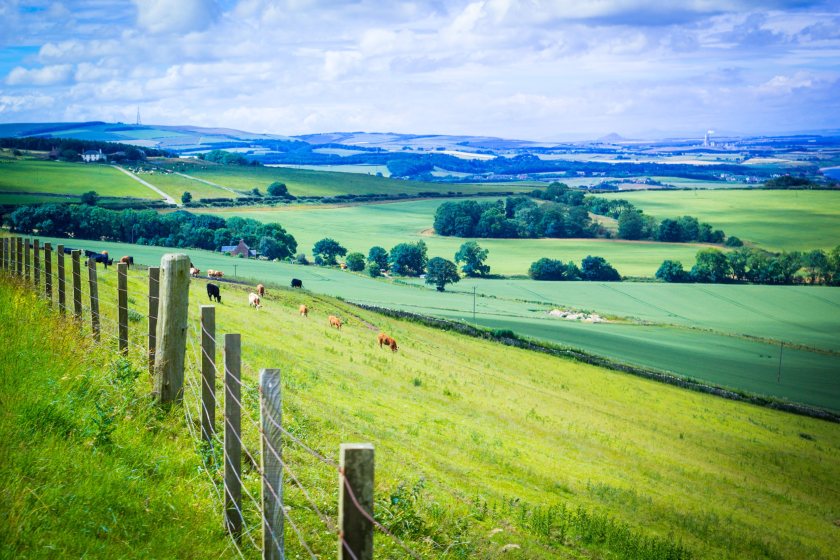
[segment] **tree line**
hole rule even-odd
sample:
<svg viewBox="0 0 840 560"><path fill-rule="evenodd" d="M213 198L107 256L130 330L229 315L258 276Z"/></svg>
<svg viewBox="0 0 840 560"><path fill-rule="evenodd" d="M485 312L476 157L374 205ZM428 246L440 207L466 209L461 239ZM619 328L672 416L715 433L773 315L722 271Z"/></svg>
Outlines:
<svg viewBox="0 0 840 560"><path fill-rule="evenodd" d="M437 208L434 218L434 229L439 235L462 237L493 238L567 238L612 237L611 233L602 225L591 220L590 213L618 219L617 238L632 240L654 240L666 242L692 242L723 243L726 237L724 232L691 216L685 216L674 219L668 218L658 222L626 200L589 196L562 183L553 183L546 188L533 190L528 196L509 196L502 200L481 203L471 200L443 203ZM740 240L733 238L732 243L741 244ZM539 205L534 199L546 201Z"/></svg>
<svg viewBox="0 0 840 560"><path fill-rule="evenodd" d="M66 138L40 137L30 137L16 138L9 137L0 139L0 148L50 152L55 149L60 155L66 152L72 152L77 156L87 150L101 150L106 154L122 152L126 155L126 159L136 160L143 159L148 156L153 157L174 157L173 153L165 150L146 148L141 149L132 145L112 142Z"/></svg>
<svg viewBox="0 0 840 560"><path fill-rule="evenodd" d="M37 206L22 206L10 214L9 221L12 231L25 234L34 233L45 236L68 237L170 247L215 250L224 245L236 245L240 239L266 257L282 259L294 255L297 248L297 242L280 224L274 223L265 224L256 220L236 217L226 219L210 215L198 215L183 211L161 214L151 210L110 210L96 206L82 205L48 204Z"/></svg>
<svg viewBox="0 0 840 560"><path fill-rule="evenodd" d="M687 272L680 261L665 260L655 274L656 278L668 282L685 282L718 283L746 282L758 284L787 285L800 283L817 284L836 286L840 285L840 245L827 252L819 249L806 252L791 252L773 253L749 247L741 247L728 253L712 248L700 250L696 256L696 264Z"/></svg>

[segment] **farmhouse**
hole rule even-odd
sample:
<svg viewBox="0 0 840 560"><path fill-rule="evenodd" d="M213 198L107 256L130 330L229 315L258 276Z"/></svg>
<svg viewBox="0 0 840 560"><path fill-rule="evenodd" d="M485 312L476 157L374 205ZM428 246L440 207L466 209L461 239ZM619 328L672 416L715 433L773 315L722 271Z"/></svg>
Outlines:
<svg viewBox="0 0 840 560"><path fill-rule="evenodd" d="M244 255L246 258L251 257L257 257L257 252L251 249L245 244L243 239L240 239L239 244L237 245L222 246L220 251L223 253L228 253L233 256Z"/></svg>
<svg viewBox="0 0 840 560"><path fill-rule="evenodd" d="M107 161L107 157L100 148L99 150L89 150L85 151L82 155L83 161L88 162Z"/></svg>

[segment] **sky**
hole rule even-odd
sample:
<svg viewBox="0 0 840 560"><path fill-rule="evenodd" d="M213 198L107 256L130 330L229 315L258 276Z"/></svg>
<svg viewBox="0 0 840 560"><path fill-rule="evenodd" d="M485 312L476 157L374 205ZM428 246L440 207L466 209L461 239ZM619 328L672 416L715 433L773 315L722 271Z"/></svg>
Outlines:
<svg viewBox="0 0 840 560"><path fill-rule="evenodd" d="M104 121L134 123L138 106L144 124L209 126L287 135L340 131L481 135L538 140L594 138L613 132L629 138L677 135L701 136L709 128L721 134L769 134L840 127L840 0L367 0L97 0L54 2L45 0L0 0L0 122Z"/></svg>

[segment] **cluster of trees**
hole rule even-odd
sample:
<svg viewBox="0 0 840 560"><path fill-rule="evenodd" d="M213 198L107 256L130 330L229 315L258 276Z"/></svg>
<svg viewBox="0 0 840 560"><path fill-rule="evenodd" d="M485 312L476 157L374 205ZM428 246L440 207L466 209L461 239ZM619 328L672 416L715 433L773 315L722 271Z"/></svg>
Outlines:
<svg viewBox="0 0 840 560"><path fill-rule="evenodd" d="M290 257L297 250L297 242L280 224L274 223L265 224L256 220L237 217L226 219L209 215L198 215L183 211L161 214L151 210L126 210L116 211L88 205L49 205L23 206L12 212L9 218L12 231L23 233L36 233L47 236L66 237L70 236L81 239L105 240L150 245L185 248L190 247L212 250L216 250L223 245L236 245L240 239L266 257L273 259Z"/></svg>
<svg viewBox="0 0 840 560"><path fill-rule="evenodd" d="M793 190L804 189L825 189L838 188L838 182L827 178L825 183L814 181L807 177L787 175L784 175L766 180L763 187L767 189L789 189Z"/></svg>
<svg viewBox="0 0 840 560"><path fill-rule="evenodd" d="M531 264L528 274L532 279L546 281L572 281L576 280L593 281L620 281L621 277L617 270L608 263L603 257L595 256L588 256L583 259L579 267L572 261L565 263L563 261L546 258L542 258Z"/></svg>
<svg viewBox="0 0 840 560"><path fill-rule="evenodd" d="M226 165L259 166L259 162L255 160L250 160L242 155L221 150L212 150L212 151L198 155L198 159Z"/></svg>
<svg viewBox="0 0 840 560"><path fill-rule="evenodd" d="M695 265L687 272L680 261L665 260L655 274L657 278L667 282L693 282L710 283L747 282L759 284L786 284L803 283L833 285L840 285L840 245L828 252L821 250L814 250L807 252L784 252L776 254L748 247L741 247L727 254L713 248L703 249L697 253Z"/></svg>
<svg viewBox="0 0 840 560"><path fill-rule="evenodd" d="M554 182L546 188L532 191L528 196L508 197L504 200L480 203L475 201L447 202L440 205L435 213L434 228L439 235L450 236L488 238L572 238L610 236L604 227L592 221L590 213L618 219L617 236L622 239L635 240L647 239L668 242L691 242L724 243L725 233L691 216L656 221L626 200L587 196L581 191L572 189L562 183ZM540 205L533 199L547 201Z"/></svg>
<svg viewBox="0 0 840 560"><path fill-rule="evenodd" d="M120 152L125 153L124 159L131 160L143 160L146 156L153 157L174 157L173 152L151 148L140 149L133 145L111 142L65 138L43 137L25 137L23 138L0 138L0 148L50 152L55 149L63 157L64 152L75 154L76 159L83 151L100 149L111 159L115 159L112 154Z"/></svg>

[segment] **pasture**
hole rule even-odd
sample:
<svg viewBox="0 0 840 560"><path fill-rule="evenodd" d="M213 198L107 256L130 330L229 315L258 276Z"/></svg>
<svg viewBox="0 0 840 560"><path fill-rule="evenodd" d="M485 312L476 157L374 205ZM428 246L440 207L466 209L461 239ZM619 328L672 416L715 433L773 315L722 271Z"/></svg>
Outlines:
<svg viewBox="0 0 840 560"><path fill-rule="evenodd" d="M327 236L336 240L350 251L359 251L366 255L372 245L381 245L388 250L398 243L422 240L428 245L429 257L440 256L452 260L459 247L469 239L434 235L432 231L435 209L445 201L438 199L428 199L403 202L344 206L299 206L268 208L246 208L196 209L196 212L217 214L226 218L236 216L252 218L265 222L277 222L293 234L298 242L300 252L310 253L315 242ZM606 258L622 275L652 277L664 259L677 259L690 268L701 245L691 244L599 239L476 239L481 246L489 250L488 262L492 273L506 275L525 275L531 263L542 257L578 261L589 255L597 255Z"/></svg>
<svg viewBox="0 0 840 560"><path fill-rule="evenodd" d="M216 306L217 333L242 333L244 417L254 419L258 368L279 367L283 376L283 418L289 432L333 459L342 441L368 441L376 446L376 514L423 557L497 557L506 543L521 546L504 554L511 558L617 558L634 534L683 545L697 558L742 557L830 558L840 545L840 534L834 525L840 503L835 481L840 474L840 432L837 425L699 394L579 363L524 351L358 310L330 297L270 287L260 311L247 307L248 288L222 283L223 302ZM335 516L335 474L290 441L284 448L284 458L328 516ZM294 484L287 484L288 511L318 555L334 555L335 542ZM562 525L568 511L605 515L628 528L630 535L607 543L574 525ZM134 268L129 274L129 305L138 314L145 312L145 273ZM197 324L199 305L206 303L205 280L191 282L190 323ZM115 269L100 270L100 299L115 298ZM374 339L380 330L393 335L400 343L399 353L379 349ZM376 535L377 548L384 557L402 557L389 539ZM141 344L146 322L142 317L130 326L134 344ZM303 553L293 533L286 532L290 558ZM330 313L343 317L346 326L339 332L326 325ZM114 323L115 306L102 304L106 330ZM194 263L210 264L210 255L190 250ZM310 318L302 319L296 311L300 302L311 306ZM247 446L256 447L258 432L243 433ZM117 418L118 444L128 431ZM247 477L245 484L255 490L256 477ZM131 354L141 366L145 357ZM201 483L195 492L208 492Z"/></svg>
<svg viewBox="0 0 840 560"><path fill-rule="evenodd" d="M176 200L180 201L181 197L184 192L189 192L193 195L193 200L196 201L201 198L238 198L237 194L207 183L172 173L166 173L157 172L153 173L141 173L139 176L144 180L152 184L171 196Z"/></svg>
<svg viewBox="0 0 840 560"><path fill-rule="evenodd" d="M85 192L92 190L105 197L129 197L145 199L158 199L159 195L109 165L95 164L71 163L28 158L3 159L0 165L0 193L12 193L22 195L28 195L42 193L79 196Z"/></svg>
<svg viewBox="0 0 840 560"><path fill-rule="evenodd" d="M649 214L658 218L692 215L746 241L752 242L757 247L774 251L787 250L830 249L840 244L840 191L764 190L699 190L695 191L650 191L604 195L628 200Z"/></svg>
<svg viewBox="0 0 840 560"><path fill-rule="evenodd" d="M840 350L835 333L840 331L840 289L826 287L673 285L654 283L632 283L538 282L527 280L463 280L442 294L415 281L376 280L336 269L233 258L206 251L190 250L196 265L204 271L211 268L224 271L226 278L287 285L292 277L303 279L304 287L317 293L341 297L345 300L473 323L473 284L476 288L476 324L495 329L506 329L555 344L574 347L621 362L662 370L735 389L840 411ZM139 263L152 264L172 249L98 242L64 240L65 245L110 251L113 256L132 254ZM557 307L592 311L616 320L596 325L548 317L548 311ZM782 341L785 345L779 377L779 352Z"/></svg>

